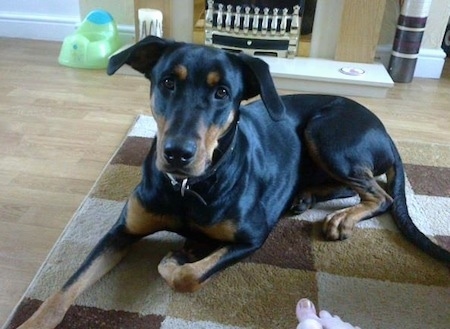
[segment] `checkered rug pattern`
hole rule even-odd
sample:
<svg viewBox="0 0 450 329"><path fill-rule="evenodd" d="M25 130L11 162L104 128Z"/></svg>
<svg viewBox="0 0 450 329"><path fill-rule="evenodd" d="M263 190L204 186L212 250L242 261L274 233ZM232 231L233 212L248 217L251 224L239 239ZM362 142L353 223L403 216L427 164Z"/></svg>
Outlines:
<svg viewBox="0 0 450 329"><path fill-rule="evenodd" d="M87 291L80 296L58 328L140 328L171 329L210 328L214 329L267 328L296 328L295 305L301 297L310 298L318 307L340 315L344 320L364 328L446 328L450 322L450 272L448 267L432 259L414 247L398 232L389 213L358 224L353 236L348 241L336 242L324 241L321 232L321 221L328 212L356 203L356 197L321 204L299 216L283 218L260 250L250 257L215 276L201 291L190 294L183 294L172 291L157 272L157 264L168 251L182 247L183 239L174 233L161 232L137 242L123 262ZM140 166L150 147L156 131L156 124L150 116L141 115L136 121L129 133L64 231L4 328L14 328L30 316L43 300L61 286L75 270L101 237L115 222L129 194L140 180L141 170ZM410 213L421 230L450 251L450 150L447 146L407 143L397 143L404 158L408 181L407 194Z"/></svg>

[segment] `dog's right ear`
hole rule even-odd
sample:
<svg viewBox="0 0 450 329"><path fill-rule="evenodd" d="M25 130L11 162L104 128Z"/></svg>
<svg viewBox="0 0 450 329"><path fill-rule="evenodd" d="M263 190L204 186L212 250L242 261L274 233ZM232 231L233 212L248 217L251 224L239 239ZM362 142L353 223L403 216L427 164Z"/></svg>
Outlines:
<svg viewBox="0 0 450 329"><path fill-rule="evenodd" d="M136 70L144 74L148 73L156 63L167 48L175 43L175 42L163 39L153 36L148 36L132 46L112 56L109 60L107 70L107 74L110 75L114 74L117 70L125 64L129 65Z"/></svg>

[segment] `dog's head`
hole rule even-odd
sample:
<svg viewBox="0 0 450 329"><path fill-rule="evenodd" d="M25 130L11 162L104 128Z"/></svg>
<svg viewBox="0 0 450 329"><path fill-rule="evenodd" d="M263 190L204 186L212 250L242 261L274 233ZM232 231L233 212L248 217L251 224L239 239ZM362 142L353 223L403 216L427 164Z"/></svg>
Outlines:
<svg viewBox="0 0 450 329"><path fill-rule="evenodd" d="M243 54L237 55L213 48L170 41L151 36L110 58L107 73L114 74L122 65L128 64L151 80L150 96L152 113L158 125L157 142L157 168L180 178L202 175L213 160L213 154L219 144L219 140L235 123L241 101L255 96L260 95L272 119L279 120L283 117L285 109L276 91L266 63L261 60Z"/></svg>

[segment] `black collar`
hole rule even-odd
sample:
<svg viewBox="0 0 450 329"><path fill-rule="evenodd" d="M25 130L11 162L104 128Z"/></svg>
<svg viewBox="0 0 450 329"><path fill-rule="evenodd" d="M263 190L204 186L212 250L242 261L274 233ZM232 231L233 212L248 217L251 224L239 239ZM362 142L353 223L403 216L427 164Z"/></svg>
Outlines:
<svg viewBox="0 0 450 329"><path fill-rule="evenodd" d="M175 191L179 192L183 198L187 193L195 197L206 206L207 204L205 200L196 192L190 189L191 186L206 180L211 177L232 153L234 149L235 145L239 121L239 112L238 112L232 124L225 134L218 140L218 146L214 152L213 159L213 164L206 169L205 173L199 176L185 178L181 180L177 179L170 173L166 173L166 175L170 181Z"/></svg>

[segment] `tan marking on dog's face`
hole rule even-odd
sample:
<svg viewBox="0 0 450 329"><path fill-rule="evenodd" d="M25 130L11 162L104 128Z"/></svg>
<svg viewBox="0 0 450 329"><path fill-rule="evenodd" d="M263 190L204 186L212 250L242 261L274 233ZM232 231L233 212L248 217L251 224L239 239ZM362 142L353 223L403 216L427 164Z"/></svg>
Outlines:
<svg viewBox="0 0 450 329"><path fill-rule="evenodd" d="M210 238L215 240L231 242L235 240L237 229L236 224L231 220L226 220L211 226L201 226L193 224L192 227L196 230L201 232Z"/></svg>
<svg viewBox="0 0 450 329"><path fill-rule="evenodd" d="M164 136L167 129L167 121L162 116L157 114L155 110L154 100L152 96L150 100L151 105L151 109L154 120L155 119L157 126L157 137L156 154L157 152L156 166L159 170L164 171L164 166L165 162L163 158L164 150L163 151Z"/></svg>
<svg viewBox="0 0 450 329"><path fill-rule="evenodd" d="M158 231L165 230L175 230L177 227L177 221L172 216L166 215L155 214L148 211L143 207L141 203L135 195L132 195L129 200L127 206L126 228L129 233L137 235L147 235Z"/></svg>
<svg viewBox="0 0 450 329"><path fill-rule="evenodd" d="M152 114L153 117L157 124L157 133L162 132L164 132L166 128L166 122L165 118L161 115L158 114L156 110L154 99L152 96L150 99L150 107Z"/></svg>
<svg viewBox="0 0 450 329"><path fill-rule="evenodd" d="M232 111L223 127L213 126L209 127L204 133L204 142L205 154L210 162L213 156L214 151L218 145L218 141L227 131L231 126L234 120L236 115L234 111Z"/></svg>
<svg viewBox="0 0 450 329"><path fill-rule="evenodd" d="M157 138L156 143L157 141L156 148L156 166L159 170L164 172L165 168L166 162L164 158L164 132L166 128L166 121L162 118L155 119L157 123Z"/></svg>
<svg viewBox="0 0 450 329"><path fill-rule="evenodd" d="M235 114L233 110L229 116L226 123L221 127L215 125L208 127L204 127L200 128L200 133L201 139L197 145L197 152L195 160L192 164L190 170L191 168L192 175L197 176L202 174L211 163L213 158L214 151L218 146L218 141L230 127L234 120Z"/></svg>
<svg viewBox="0 0 450 329"><path fill-rule="evenodd" d="M215 86L220 82L221 78L221 76L219 72L215 71L212 71L208 73L206 81L209 86Z"/></svg>
<svg viewBox="0 0 450 329"><path fill-rule="evenodd" d="M180 65L175 66L174 70L174 74L178 77L179 80L186 80L188 75L188 70L184 65L178 64Z"/></svg>
<svg viewBox="0 0 450 329"><path fill-rule="evenodd" d="M224 247L217 250L208 256L196 262L190 263L186 263L182 265L178 264L176 258L169 254L162 260L158 266L158 270L160 274L165 280L171 288L179 292L194 292L200 289L206 281L200 282L203 275L214 267L224 255L228 252L228 248Z"/></svg>

